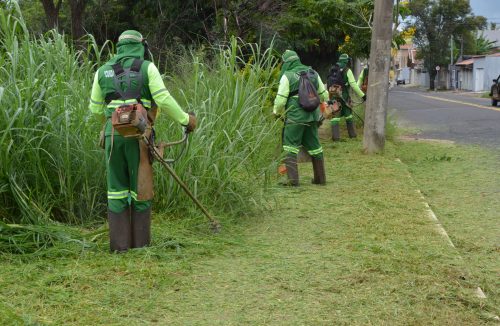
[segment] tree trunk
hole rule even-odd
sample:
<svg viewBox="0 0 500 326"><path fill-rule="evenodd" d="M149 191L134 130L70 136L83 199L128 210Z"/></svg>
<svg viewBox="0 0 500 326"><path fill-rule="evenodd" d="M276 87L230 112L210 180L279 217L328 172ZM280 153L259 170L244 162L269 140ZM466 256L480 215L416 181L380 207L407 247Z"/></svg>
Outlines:
<svg viewBox="0 0 500 326"><path fill-rule="evenodd" d="M428 69L429 71L429 77L430 85L430 89L433 90L435 89L435 78L437 74L437 72L436 70L431 68L432 69Z"/></svg>
<svg viewBox="0 0 500 326"><path fill-rule="evenodd" d="M369 76L368 95L366 108L364 132L363 146L365 153L374 153L382 151L385 145L385 128L387 112L389 77L389 69L391 62L391 54L393 1L381 0L375 0L374 21L371 42Z"/></svg>
<svg viewBox="0 0 500 326"><path fill-rule="evenodd" d="M77 40L81 38L85 33L83 26L83 17L86 5L88 0L70 0L71 20L71 32L73 40Z"/></svg>
<svg viewBox="0 0 500 326"><path fill-rule="evenodd" d="M56 4L51 0L41 0L42 6L43 6L47 21L47 24L50 29L58 29L58 17L59 11L63 0L59 0Z"/></svg>

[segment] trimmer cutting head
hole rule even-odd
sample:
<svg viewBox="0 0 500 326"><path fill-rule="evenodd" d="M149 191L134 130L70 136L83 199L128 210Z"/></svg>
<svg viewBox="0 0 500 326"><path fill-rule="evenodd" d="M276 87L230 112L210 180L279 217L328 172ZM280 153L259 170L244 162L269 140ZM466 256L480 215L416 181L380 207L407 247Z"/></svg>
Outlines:
<svg viewBox="0 0 500 326"><path fill-rule="evenodd" d="M212 233L216 234L220 233L222 227L220 223L218 221L214 220L215 221L211 221L210 228L212 232Z"/></svg>

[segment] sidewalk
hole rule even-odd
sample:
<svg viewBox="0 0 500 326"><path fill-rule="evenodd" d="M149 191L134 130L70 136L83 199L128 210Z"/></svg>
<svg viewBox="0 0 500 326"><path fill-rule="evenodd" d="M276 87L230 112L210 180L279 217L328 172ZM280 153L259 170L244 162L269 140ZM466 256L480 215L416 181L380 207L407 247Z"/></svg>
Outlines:
<svg viewBox="0 0 500 326"><path fill-rule="evenodd" d="M446 93L474 97L483 98L483 95L490 93L487 91L474 92L472 91L455 89L457 90L436 90L432 91L427 87L416 84L408 84L404 85L399 85L394 87L397 87L409 89L417 89L423 91L430 92L434 92L446 94Z"/></svg>

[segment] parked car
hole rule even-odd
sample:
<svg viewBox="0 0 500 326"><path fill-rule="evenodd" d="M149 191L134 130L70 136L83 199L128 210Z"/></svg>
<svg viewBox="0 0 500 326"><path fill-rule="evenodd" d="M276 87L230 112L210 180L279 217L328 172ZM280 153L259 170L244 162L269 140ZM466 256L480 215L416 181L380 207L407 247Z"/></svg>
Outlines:
<svg viewBox="0 0 500 326"><path fill-rule="evenodd" d="M401 77L400 77L396 80L396 84L398 85L402 84L405 85L405 79Z"/></svg>
<svg viewBox="0 0 500 326"><path fill-rule="evenodd" d="M497 105L500 100L500 75L496 78L498 79L494 79L493 82L494 83L491 88L490 94L492 106L497 106Z"/></svg>

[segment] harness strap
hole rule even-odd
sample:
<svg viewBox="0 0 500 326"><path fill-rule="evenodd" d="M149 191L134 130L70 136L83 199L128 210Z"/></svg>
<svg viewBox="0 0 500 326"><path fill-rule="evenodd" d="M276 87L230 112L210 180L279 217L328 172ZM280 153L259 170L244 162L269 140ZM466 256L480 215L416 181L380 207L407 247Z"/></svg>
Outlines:
<svg viewBox="0 0 500 326"><path fill-rule="evenodd" d="M130 71L139 72L141 68L142 64L145 61L135 58L130 68Z"/></svg>
<svg viewBox="0 0 500 326"><path fill-rule="evenodd" d="M141 103L140 99L140 95L142 90L143 82L142 74L140 74L140 70L144 60L138 59L134 59L130 68L123 68L122 64L119 62L111 66L114 72L114 80L115 92L108 94L105 99L106 104L108 104L114 100L120 100L137 99L138 102ZM131 80L137 80L137 85L133 88L131 84ZM136 74L135 78L130 78L130 72L134 72ZM127 89L123 90L122 85Z"/></svg>
<svg viewBox="0 0 500 326"><path fill-rule="evenodd" d="M115 62L115 64L111 66L114 72L115 77L116 76L119 76L123 74L124 72L124 70L122 66L118 61L116 64Z"/></svg>

